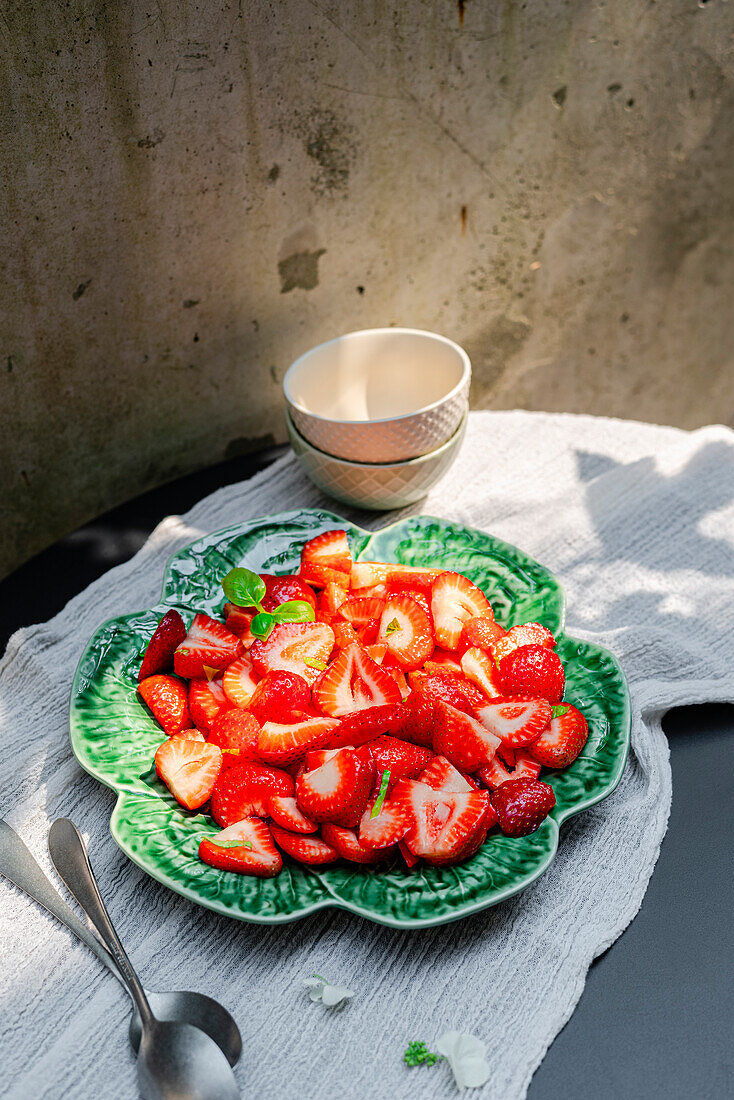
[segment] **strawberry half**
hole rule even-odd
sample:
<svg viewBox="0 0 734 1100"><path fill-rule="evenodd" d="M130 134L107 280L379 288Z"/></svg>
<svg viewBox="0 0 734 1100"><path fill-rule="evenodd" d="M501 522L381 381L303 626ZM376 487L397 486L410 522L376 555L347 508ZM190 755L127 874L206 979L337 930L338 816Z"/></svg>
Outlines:
<svg viewBox="0 0 734 1100"><path fill-rule="evenodd" d="M286 724L299 721L306 717L311 703L311 690L308 683L304 677L295 673L282 670L274 670L266 674L259 683L248 704L248 708L261 724L271 722Z"/></svg>
<svg viewBox="0 0 734 1100"><path fill-rule="evenodd" d="M547 726L552 716L552 706L543 699L503 699L489 702L477 710L477 716L482 724L505 745L514 748L524 746L534 741Z"/></svg>
<svg viewBox="0 0 734 1100"><path fill-rule="evenodd" d="M222 687L225 695L231 706L243 708L248 706L257 687L258 681L253 668L251 657L247 654L242 655L227 667L222 678Z"/></svg>
<svg viewBox="0 0 734 1100"><path fill-rule="evenodd" d="M553 808L555 804L555 796L552 787L535 779L513 779L501 784L491 796L492 805L497 815L500 828L505 835L512 837L520 837L535 832Z"/></svg>
<svg viewBox="0 0 734 1100"><path fill-rule="evenodd" d="M317 823L308 818L300 811L294 796L270 796L268 800L269 815L276 825L291 832L306 834L316 832L318 828Z"/></svg>
<svg viewBox="0 0 734 1100"><path fill-rule="evenodd" d="M471 647L479 648L491 652L493 645L506 635L506 631L494 621L494 617L491 610L484 615L469 619L463 624L459 648L464 649Z"/></svg>
<svg viewBox="0 0 734 1100"><path fill-rule="evenodd" d="M393 797L402 800L407 812L409 825L404 841L412 853L435 865L453 864L475 851L486 835L485 821L489 799L486 791L451 792L436 790L418 781L403 781L395 791Z"/></svg>
<svg viewBox="0 0 734 1100"><path fill-rule="evenodd" d="M437 721L434 733L434 750L444 756L457 768L464 772L473 772L493 759L501 739L490 731L477 719L445 703L437 703Z"/></svg>
<svg viewBox="0 0 734 1100"><path fill-rule="evenodd" d="M328 624L317 622L293 623L285 622L276 625L267 638L257 640L250 651L255 671L263 677L269 671L283 670L302 676L309 684L313 684L327 664L334 645L334 633Z"/></svg>
<svg viewBox="0 0 734 1100"><path fill-rule="evenodd" d="M402 711L401 704L389 704L366 708L345 716L334 730L327 744L327 748L337 748L345 746L357 746L373 741L382 735L393 731L394 727L402 721Z"/></svg>
<svg viewBox="0 0 734 1100"><path fill-rule="evenodd" d="M179 613L171 608L161 619L146 648L138 675L139 682L154 674L169 670L172 666L174 653L176 649L186 636L186 627Z"/></svg>
<svg viewBox="0 0 734 1100"><path fill-rule="evenodd" d="M257 721L251 713L238 708L231 708L222 712L213 720L208 737L209 742L216 745L224 752L235 754L238 758L228 763L260 762L257 750L260 727Z"/></svg>
<svg viewBox="0 0 734 1100"><path fill-rule="evenodd" d="M418 671L410 674L410 682L415 692L432 702L443 702L471 714L475 708L486 702L486 696L473 684L452 672L433 673L428 675Z"/></svg>
<svg viewBox="0 0 734 1100"><path fill-rule="evenodd" d="M514 754L514 763L510 771L502 763L498 755L487 765L480 769L477 774L482 783L491 790L495 790L505 782L515 779L524 778L535 779L540 775L541 765L534 760L528 753L518 749Z"/></svg>
<svg viewBox="0 0 734 1100"><path fill-rule="evenodd" d="M322 839L315 836L292 833L276 825L271 825L271 833L276 844L289 856L306 865L319 865L333 862L339 858L339 853Z"/></svg>
<svg viewBox="0 0 734 1100"><path fill-rule="evenodd" d="M186 636L174 653L174 668L177 675L192 679L212 678L213 674L220 672L244 652L242 642L221 623L204 614L196 614Z"/></svg>
<svg viewBox="0 0 734 1100"><path fill-rule="evenodd" d="M551 704L559 703L563 696L565 685L565 675L563 665L559 657L552 649L542 645L521 645L499 661L499 674L504 696L521 696L546 699Z"/></svg>
<svg viewBox="0 0 734 1100"><path fill-rule="evenodd" d="M435 790L440 790L452 793L464 793L475 789L454 766L450 763L446 757L439 755L435 755L428 765L417 777L419 781Z"/></svg>
<svg viewBox="0 0 734 1100"><path fill-rule="evenodd" d="M294 796L294 783L292 777L279 770L245 762L222 772L211 793L211 815L220 826L226 827L245 818L269 816L269 797L274 796Z"/></svg>
<svg viewBox="0 0 734 1100"><path fill-rule="evenodd" d="M317 606L319 610L334 614L347 599L348 589L344 586L330 581L324 588L318 597Z"/></svg>
<svg viewBox="0 0 734 1100"><path fill-rule="evenodd" d="M360 822L358 836L360 847L371 850L388 848L398 843L404 836L408 828L408 817L405 806L401 802L390 799L384 802L377 815L371 816L375 800L370 800Z"/></svg>
<svg viewBox="0 0 734 1100"><path fill-rule="evenodd" d="M209 800L222 769L222 753L218 747L201 741L174 737L160 745L155 755L155 768L157 774L180 804L190 810L197 809Z"/></svg>
<svg viewBox="0 0 734 1100"><path fill-rule="evenodd" d="M188 698L185 685L173 676L162 674L157 674L146 678L140 683L137 690L166 734L170 736L190 727L192 723L188 708Z"/></svg>
<svg viewBox="0 0 734 1100"><path fill-rule="evenodd" d="M308 817L319 822L327 822L346 827L355 826L359 823L368 801L374 777L374 766L368 749L364 747L358 749L340 749L328 760L315 770L302 773L296 781L296 799L299 809Z"/></svg>
<svg viewBox="0 0 734 1100"><path fill-rule="evenodd" d="M317 602L314 592L304 581L301 577L294 575L281 575L259 574L266 587L266 592L261 602L264 611L270 612L283 603L294 600L306 602L316 610Z"/></svg>
<svg viewBox="0 0 734 1100"><path fill-rule="evenodd" d="M322 836L325 842L338 852L339 856L352 862L367 864L377 862L386 858L391 853L393 849L371 849L361 845L356 833L353 829L324 822L321 829Z"/></svg>
<svg viewBox="0 0 734 1100"><path fill-rule="evenodd" d="M222 681L218 680L209 681L203 680L192 680L189 685L188 696L188 706L192 721L196 727L206 732L210 730L212 723L218 715L228 709L231 705L223 690Z"/></svg>
<svg viewBox="0 0 734 1100"><path fill-rule="evenodd" d="M588 738L588 726L585 718L575 707L565 703L566 711L552 718L549 725L531 745L529 751L531 755L539 764L553 769L564 768L571 764L581 752Z"/></svg>
<svg viewBox="0 0 734 1100"><path fill-rule="evenodd" d="M452 650L458 648L464 623L469 619L484 615L492 610L483 592L463 575L455 572L447 571L440 574L434 582L431 591L431 608L436 643L444 648Z"/></svg>
<svg viewBox="0 0 734 1100"><path fill-rule="evenodd" d="M342 716L359 709L399 702L401 697L399 688L393 679L357 645L351 645L337 656L313 690L313 696L320 709L329 715Z"/></svg>
<svg viewBox="0 0 734 1100"><path fill-rule="evenodd" d="M514 626L502 637L493 642L491 648L495 661L499 662L502 658L521 646L530 645L539 645L553 649L556 645L556 639L547 628L536 622L531 622Z"/></svg>
<svg viewBox="0 0 734 1100"><path fill-rule="evenodd" d="M481 690L487 698L499 697L503 694L499 672L493 659L482 649L478 647L470 647L463 654L461 660L461 667L467 679Z"/></svg>
<svg viewBox="0 0 734 1100"><path fill-rule="evenodd" d="M377 641L386 645L389 653L401 669L414 670L420 668L433 652L434 643L430 616L416 600L407 595L394 595L387 600L382 610L377 636Z"/></svg>
<svg viewBox="0 0 734 1100"><path fill-rule="evenodd" d="M301 759L309 749L321 748L328 743L333 731L339 723L333 718L316 717L292 724L265 723L261 729L258 738L258 754L265 763L282 767Z"/></svg>
<svg viewBox="0 0 734 1100"><path fill-rule="evenodd" d="M301 550L301 572L304 565L316 565L349 574L352 568L353 560L345 530L330 530L306 542Z"/></svg>
<svg viewBox="0 0 734 1100"><path fill-rule="evenodd" d="M434 756L432 750L388 735L384 735L370 742L369 746L375 767L375 780L378 791L383 771L389 768L391 785L402 779L416 779Z"/></svg>
<svg viewBox="0 0 734 1100"><path fill-rule="evenodd" d="M243 650L249 650L255 640L255 636L251 633L250 626L255 613L230 603L225 603L224 607L225 627L243 642Z"/></svg>
<svg viewBox="0 0 734 1100"><path fill-rule="evenodd" d="M282 859L274 844L270 829L263 821L252 818L237 822L214 836L201 839L199 847L199 857L205 863L218 869L265 877L272 877L278 874L282 868Z"/></svg>

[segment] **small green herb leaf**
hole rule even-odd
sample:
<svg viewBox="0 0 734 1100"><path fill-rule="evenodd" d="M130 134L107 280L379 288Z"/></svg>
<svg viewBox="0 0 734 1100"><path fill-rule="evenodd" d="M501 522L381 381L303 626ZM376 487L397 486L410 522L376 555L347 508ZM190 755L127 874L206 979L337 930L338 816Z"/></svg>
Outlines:
<svg viewBox="0 0 734 1100"><path fill-rule="evenodd" d="M435 1065L441 1058L438 1054L428 1051L426 1044L423 1042L413 1041L409 1045L404 1054L404 1062L409 1066L413 1067L424 1064L431 1066Z"/></svg>
<svg viewBox="0 0 734 1100"><path fill-rule="evenodd" d="M555 718L559 717L567 713L570 709L569 705L563 704L553 706L552 711L552 717Z"/></svg>
<svg viewBox="0 0 734 1100"><path fill-rule="evenodd" d="M305 666L321 671L324 671L327 667L327 661L308 657L303 660Z"/></svg>
<svg viewBox="0 0 734 1100"><path fill-rule="evenodd" d="M228 601L241 607L254 607L259 608L262 600L266 593L266 587L262 578L250 570L243 567L238 567L230 570L221 582L224 593Z"/></svg>
<svg viewBox="0 0 734 1100"><path fill-rule="evenodd" d="M306 601L296 600L290 600L279 605L274 609L272 613L278 622L292 622L296 623L307 622L315 621L315 612L313 606Z"/></svg>
<svg viewBox="0 0 734 1100"><path fill-rule="evenodd" d="M400 624L397 618L393 618L387 626L385 631L386 635L389 635L400 629Z"/></svg>
<svg viewBox="0 0 734 1100"><path fill-rule="evenodd" d="M250 630L252 634L259 638L267 638L276 623L274 616L266 612L261 612L254 616L250 625Z"/></svg>
<svg viewBox="0 0 734 1100"><path fill-rule="evenodd" d="M382 808L387 792L391 773L389 769L385 769L383 772L378 796L372 809L370 815L370 819L378 816Z"/></svg>
<svg viewBox="0 0 734 1100"><path fill-rule="evenodd" d="M244 848L252 850L253 846L250 842L240 840L224 841L220 841L215 837L210 837L209 840L216 846L225 849L229 849Z"/></svg>

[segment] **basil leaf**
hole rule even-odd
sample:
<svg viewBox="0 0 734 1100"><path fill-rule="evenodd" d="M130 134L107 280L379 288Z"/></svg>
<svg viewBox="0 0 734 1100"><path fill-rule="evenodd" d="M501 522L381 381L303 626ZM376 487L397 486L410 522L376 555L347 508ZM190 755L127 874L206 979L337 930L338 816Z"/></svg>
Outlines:
<svg viewBox="0 0 734 1100"><path fill-rule="evenodd" d="M261 612L255 615L250 624L250 630L252 634L259 638L266 639L277 622L272 614L265 612Z"/></svg>
<svg viewBox="0 0 734 1100"><path fill-rule="evenodd" d="M552 717L555 718L559 717L567 713L570 709L569 705L562 704L553 706L552 711Z"/></svg>
<svg viewBox="0 0 734 1100"><path fill-rule="evenodd" d="M313 607L308 601L294 600L290 600L279 605L274 609L272 613L278 622L292 622L297 623L315 621L315 612Z"/></svg>
<svg viewBox="0 0 734 1100"><path fill-rule="evenodd" d="M381 783L377 799L371 811L370 816L371 819L379 815L383 805L388 790L390 775L390 769L384 769L382 776Z"/></svg>
<svg viewBox="0 0 734 1100"><path fill-rule="evenodd" d="M327 663L325 660L321 660L314 658L307 658L302 661L306 666L323 672L327 667Z"/></svg>
<svg viewBox="0 0 734 1100"><path fill-rule="evenodd" d="M262 600L266 593L265 583L259 575L243 567L238 567L230 570L228 574L223 578L221 584L228 601L240 607L254 607L259 608Z"/></svg>
<svg viewBox="0 0 734 1100"><path fill-rule="evenodd" d="M387 626L384 634L389 635L396 631L400 629L400 624L397 618L393 618Z"/></svg>
<svg viewBox="0 0 734 1100"><path fill-rule="evenodd" d="M216 837L209 837L210 842L219 848L226 849L244 848L252 850L253 846L250 842L239 840L226 841L222 842L218 841Z"/></svg>

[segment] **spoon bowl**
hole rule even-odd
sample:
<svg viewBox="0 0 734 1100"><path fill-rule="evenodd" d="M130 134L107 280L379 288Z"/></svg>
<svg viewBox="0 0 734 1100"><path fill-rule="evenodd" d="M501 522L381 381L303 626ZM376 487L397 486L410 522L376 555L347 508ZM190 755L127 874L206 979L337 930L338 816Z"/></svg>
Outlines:
<svg viewBox="0 0 734 1100"><path fill-rule="evenodd" d="M240 1092L234 1080L230 1066L217 1044L201 1030L184 1023L153 1019L151 1023L143 1028L138 1054L137 1068L139 1089L145 1100L239 1100Z"/></svg>

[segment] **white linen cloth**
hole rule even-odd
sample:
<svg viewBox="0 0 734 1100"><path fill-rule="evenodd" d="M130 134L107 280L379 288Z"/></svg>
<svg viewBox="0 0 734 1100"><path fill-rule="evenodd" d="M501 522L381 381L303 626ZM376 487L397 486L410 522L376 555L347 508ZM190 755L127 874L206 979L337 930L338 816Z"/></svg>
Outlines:
<svg viewBox="0 0 734 1100"><path fill-rule="evenodd" d="M482 1037L493 1075L476 1097L509 1100L524 1096L533 1072L580 998L588 967L636 915L658 855L671 801L671 772L660 717L672 705L732 699L734 692L734 433L716 425L695 432L581 416L482 411L471 415L463 449L451 471L422 504L399 514L356 513L328 501L306 480L290 454L251 480L216 491L184 516L165 519L136 556L92 584L51 621L16 632L0 667L0 728L4 745L0 809L53 876L45 845L49 822L69 815L90 839L91 856L114 922L148 988L197 989L219 998L233 1013L243 1034L244 1053L237 1075L244 1095L269 1100L429 1100L457 1095L446 1064L408 1069L400 1059L410 1039L432 1043L449 1028ZM78 657L94 629L106 618L152 606L159 600L164 565L170 554L201 535L241 520L302 506L324 506L372 528L414 511L466 522L518 545L558 574L568 596L567 631L609 647L619 657L630 681L633 720L631 756L619 788L609 799L567 823L552 867L531 888L503 904L456 924L411 933L392 930L333 909L289 926L263 927L221 918L164 889L122 856L107 831L115 795L80 770L69 748L67 714L70 685ZM137 1096L134 1062L127 1040L128 1000L114 980L55 920L0 879L1 1095L18 1100L99 1097L130 1100ZM302 981L315 973L355 991L355 997L336 1011L310 1001Z"/></svg>

